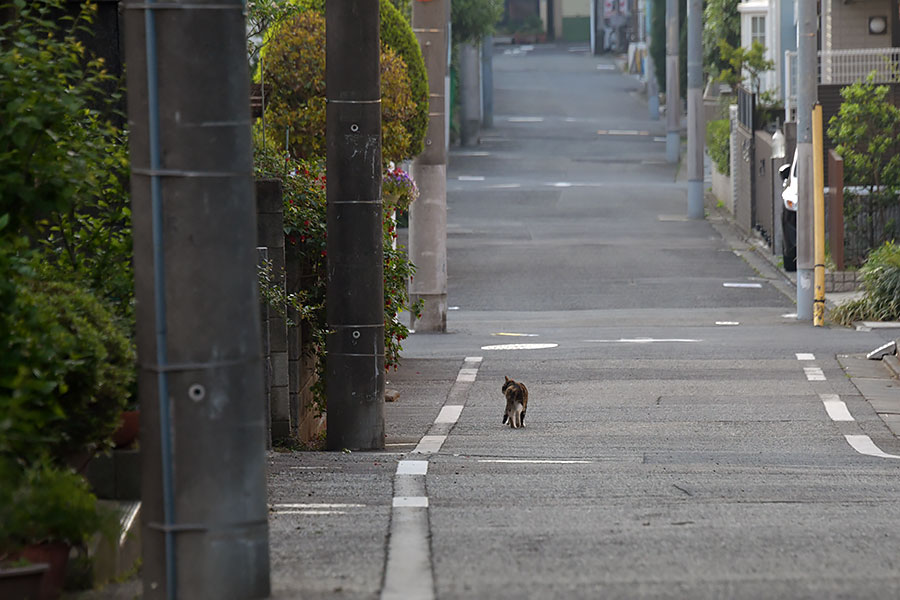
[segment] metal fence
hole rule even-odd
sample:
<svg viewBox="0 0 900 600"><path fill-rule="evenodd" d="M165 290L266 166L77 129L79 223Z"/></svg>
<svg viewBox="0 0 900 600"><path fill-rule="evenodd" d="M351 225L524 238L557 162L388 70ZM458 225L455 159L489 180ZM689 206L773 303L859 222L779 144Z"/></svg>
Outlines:
<svg viewBox="0 0 900 600"><path fill-rule="evenodd" d="M874 70L876 83L890 83L900 81L900 48L873 48L869 49L857 49L818 51L817 84L847 85L863 80ZM796 109L797 77L797 51L785 51L785 117L787 121L793 120L793 113Z"/></svg>

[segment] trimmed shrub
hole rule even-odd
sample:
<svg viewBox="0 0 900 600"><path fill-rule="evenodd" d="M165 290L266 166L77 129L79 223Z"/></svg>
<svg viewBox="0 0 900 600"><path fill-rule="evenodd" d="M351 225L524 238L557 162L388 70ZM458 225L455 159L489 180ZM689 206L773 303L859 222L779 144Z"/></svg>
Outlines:
<svg viewBox="0 0 900 600"><path fill-rule="evenodd" d="M280 24L268 34L266 47L263 51L266 61L266 81L274 87L268 100L267 119L280 132L272 137L279 139L286 126L290 128L291 150L295 157L305 159L324 156L325 56L321 49L325 47L324 0L293 0L302 12ZM428 122L429 103L427 73L419 45L409 23L389 0L380 0L382 56L382 94L403 99L402 105L383 105L383 127L387 122L389 131L383 131L383 157L385 162L392 160L399 162L422 153ZM388 58L389 66L384 65L385 46L401 59L405 77L396 72L401 68L394 58ZM284 64L295 60L296 72L285 71ZM319 140L295 140L297 136L320 136ZM404 131L400 132L392 122L398 115ZM406 80L399 90L393 87L398 80ZM384 80L386 69L391 71L388 82ZM392 135L400 135L401 139L394 141ZM280 90L285 85L293 91Z"/></svg>
<svg viewBox="0 0 900 600"><path fill-rule="evenodd" d="M3 320L8 350L17 360L0 374L0 444L0 453L28 460L45 452L59 462L78 452L101 450L110 446L109 438L118 426L118 418L132 394L135 375L135 353L131 342L112 313L87 290L68 283L33 281L19 284L15 301Z"/></svg>
<svg viewBox="0 0 900 600"><path fill-rule="evenodd" d="M284 22L274 33L265 50L267 64L266 79L273 87L266 111L268 123L278 132L289 129L289 149L294 158L311 159L325 155L326 94L325 89L325 56L322 50L325 44L325 19L316 11L305 11ZM410 156L410 136L404 124L414 116L415 106L410 99L410 87L405 64L393 50L383 45L381 55L382 118L382 161L400 161Z"/></svg>

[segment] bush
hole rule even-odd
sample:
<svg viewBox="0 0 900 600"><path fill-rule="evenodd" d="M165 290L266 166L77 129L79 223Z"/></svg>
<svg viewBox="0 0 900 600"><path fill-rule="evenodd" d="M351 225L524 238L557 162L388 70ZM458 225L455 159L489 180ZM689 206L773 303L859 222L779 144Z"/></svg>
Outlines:
<svg viewBox="0 0 900 600"><path fill-rule="evenodd" d="M94 533L101 532L110 535L116 526L114 515L99 508L95 497L84 478L71 470L58 467L45 460L26 468L7 460L0 459L0 553L16 551L27 545L49 542L63 542L75 546L84 545Z"/></svg>
<svg viewBox="0 0 900 600"><path fill-rule="evenodd" d="M0 22L0 215L9 214L11 233L23 230L34 231L34 225L54 211L66 211L77 201L83 204L89 199L103 199L111 188L117 194L121 192L121 181L116 178L116 172L109 169L109 151L117 132L94 107L105 97L104 87L111 77L105 72L102 60L87 58L83 44L76 39L76 32L87 28L94 10L88 4L79 18L69 21L69 31L62 31L49 15L63 4L60 0L38 0L28 3L23 0L14 0L11 20Z"/></svg>
<svg viewBox="0 0 900 600"><path fill-rule="evenodd" d="M284 21L272 31L264 51L266 61L265 80L272 86L266 110L267 122L277 133L271 137L281 140L281 133L289 128L289 150L297 159L312 159L325 155L325 57L322 49L325 45L325 22L316 2L308 2L309 9ZM382 92L382 160L400 162L421 152L428 121L428 84L421 52L409 26L388 0L381 0L382 20L381 84Z"/></svg>
<svg viewBox="0 0 900 600"><path fill-rule="evenodd" d="M708 122L706 130L706 142L709 155L719 173L726 175L730 175L730 122L727 118Z"/></svg>
<svg viewBox="0 0 900 600"><path fill-rule="evenodd" d="M109 438L118 425L118 418L130 398L135 375L135 353L131 342L112 313L88 291L72 284L58 282L20 281L12 307L3 317L8 351L14 359L8 363L4 360L0 374L0 413L6 417L0 421L0 454L28 460L45 452L59 462L78 452L102 450L110 446Z"/></svg>
<svg viewBox="0 0 900 600"><path fill-rule="evenodd" d="M837 322L847 326L858 320L891 321L900 320L900 246L892 242L888 242L870 253L862 269L864 297L838 307L830 315Z"/></svg>

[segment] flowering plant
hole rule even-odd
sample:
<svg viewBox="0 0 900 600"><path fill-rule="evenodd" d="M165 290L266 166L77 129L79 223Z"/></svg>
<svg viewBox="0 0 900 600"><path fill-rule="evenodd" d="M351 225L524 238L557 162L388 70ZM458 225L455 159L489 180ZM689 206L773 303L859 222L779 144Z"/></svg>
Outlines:
<svg viewBox="0 0 900 600"><path fill-rule="evenodd" d="M417 185L410 175L390 161L383 176L382 185L382 193L385 212L389 214L395 210L399 213L405 212L413 201L419 197L419 191Z"/></svg>

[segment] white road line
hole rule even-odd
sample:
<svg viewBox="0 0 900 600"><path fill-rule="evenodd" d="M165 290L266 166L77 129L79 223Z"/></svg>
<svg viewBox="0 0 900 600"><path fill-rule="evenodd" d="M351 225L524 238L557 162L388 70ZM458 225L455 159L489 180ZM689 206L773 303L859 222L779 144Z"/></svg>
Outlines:
<svg viewBox="0 0 900 600"><path fill-rule="evenodd" d="M427 460L402 460L398 462L396 474L399 475L427 475L428 464L429 464Z"/></svg>
<svg viewBox="0 0 900 600"><path fill-rule="evenodd" d="M497 184L489 186L488 185L488 189L517 189L522 187L521 184L515 183L508 183L506 184Z"/></svg>
<svg viewBox="0 0 900 600"><path fill-rule="evenodd" d="M419 443L413 451L416 454L432 454L438 452L448 437L445 435L424 435Z"/></svg>
<svg viewBox="0 0 900 600"><path fill-rule="evenodd" d="M395 508L429 508L429 498L426 496L400 496L395 498L394 496L392 506Z"/></svg>
<svg viewBox="0 0 900 600"><path fill-rule="evenodd" d="M483 361L483 357L479 356L473 356L471 357L466 357L464 360L465 363L472 363L479 364Z"/></svg>
<svg viewBox="0 0 900 600"><path fill-rule="evenodd" d="M342 515L347 514L346 511L330 510L279 510L273 512L274 515L311 515L315 516L328 515Z"/></svg>
<svg viewBox="0 0 900 600"><path fill-rule="evenodd" d="M539 334L527 333L498 332L490 334L493 336L498 336L519 337L539 337Z"/></svg>
<svg viewBox="0 0 900 600"><path fill-rule="evenodd" d="M804 367L804 372L809 382L810 381L826 381L826 378L821 368L817 367Z"/></svg>
<svg viewBox="0 0 900 600"><path fill-rule="evenodd" d="M479 459L478 463L491 463L514 464L593 464L593 461L589 460L563 460L541 459Z"/></svg>
<svg viewBox="0 0 900 600"><path fill-rule="evenodd" d="M762 284L758 283L745 283L727 282L723 283L723 287L730 288L738 288L755 289L762 288Z"/></svg>
<svg viewBox="0 0 900 600"><path fill-rule="evenodd" d="M830 418L836 422L851 422L855 420L849 412L845 403L841 400L837 394L819 394L820 397Z"/></svg>
<svg viewBox="0 0 900 600"><path fill-rule="evenodd" d="M736 326L740 325L740 323L736 321L717 321L716 320L715 325L720 326Z"/></svg>
<svg viewBox="0 0 900 600"><path fill-rule="evenodd" d="M703 340L684 338L667 338L663 339L649 338L634 338L630 339L626 338L621 338L616 340L610 339L596 339L584 340L588 343L695 343L700 342Z"/></svg>
<svg viewBox="0 0 900 600"><path fill-rule="evenodd" d="M546 349L558 347L558 344L552 343L545 343L541 344L514 344L492 345L482 346L481 350L525 350Z"/></svg>
<svg viewBox="0 0 900 600"><path fill-rule="evenodd" d="M815 360L815 355L811 353L796 353L796 356L797 360L802 361L811 361Z"/></svg>
<svg viewBox="0 0 900 600"><path fill-rule="evenodd" d="M658 143L663 142L667 142L667 138L665 137L655 137L654 136L653 141Z"/></svg>
<svg viewBox="0 0 900 600"><path fill-rule="evenodd" d="M544 117L528 116L524 116L520 117L508 117L507 121L511 123L539 123L544 121Z"/></svg>
<svg viewBox="0 0 900 600"><path fill-rule="evenodd" d="M434 422L437 423L456 423L460 417L463 407L462 405L445 405L441 410Z"/></svg>
<svg viewBox="0 0 900 600"><path fill-rule="evenodd" d="M281 503L272 505L274 509L325 509L348 508L361 508L366 506L363 504L331 503Z"/></svg>
<svg viewBox="0 0 900 600"><path fill-rule="evenodd" d="M879 449L868 435L844 435L845 438L851 447L861 454L875 457L884 458L900 459L900 456L888 454Z"/></svg>
<svg viewBox="0 0 900 600"><path fill-rule="evenodd" d="M481 176L459 175L458 178L459 181L484 181L486 177L482 176Z"/></svg>
<svg viewBox="0 0 900 600"><path fill-rule="evenodd" d="M461 368L458 374L456 381L461 382L474 382L476 378L478 369L476 368Z"/></svg>
<svg viewBox="0 0 900 600"><path fill-rule="evenodd" d="M792 318L796 319L798 315L796 314L798 313L788 313L786 314L785 314L780 315L784 318Z"/></svg>

